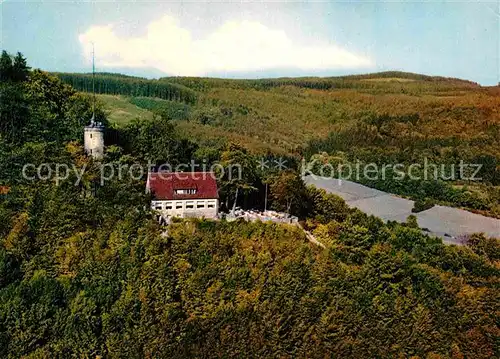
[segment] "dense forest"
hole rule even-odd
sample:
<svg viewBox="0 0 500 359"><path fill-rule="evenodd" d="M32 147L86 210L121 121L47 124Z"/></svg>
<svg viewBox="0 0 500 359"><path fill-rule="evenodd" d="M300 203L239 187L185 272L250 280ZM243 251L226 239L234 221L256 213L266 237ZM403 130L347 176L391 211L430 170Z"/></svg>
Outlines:
<svg viewBox="0 0 500 359"><path fill-rule="evenodd" d="M410 216L406 224L386 223L348 207L339 197L305 186L298 171L299 153L291 151L258 151L244 140L251 129L240 127L242 142L228 136L221 142L186 134L187 125L207 129L230 128L216 123L221 118L238 120L271 110L248 102L262 94L253 88L239 103L216 101L215 92L198 97L196 104L152 99L141 93L128 100L152 113L152 117L115 125L108 123L106 103L97 103L96 117L108 125L106 154L101 163L111 168L138 163L180 163L192 160L244 165L243 178L236 180L224 177L219 182L222 207L227 207L237 200L240 206L262 207L264 185L269 187L269 207L299 216L302 226L316 237L325 248L310 243L300 226L240 221L178 220L167 228L159 226L148 206L150 198L144 192L144 178L112 178L100 184L100 164L82 153L83 126L92 118L92 100L47 72L30 69L22 55L12 56L3 51L0 61L1 93L0 168L0 356L8 358L169 358L256 357L317 358L334 357L491 358L499 355L499 281L500 241L477 234L463 239L463 246L444 245L441 240L424 235ZM60 181L27 178L21 175L25 164L64 164L87 169L80 179L75 172ZM262 154L269 160L286 155L290 170L256 169L255 161ZM264 91L292 106L297 97L310 95L286 86ZM324 149L329 160L338 159L335 141L327 137L310 144ZM283 93L294 93L290 101ZM235 90L219 90L229 95ZM273 131L280 133L283 123ZM343 147L346 158L351 154Z"/></svg>
<svg viewBox="0 0 500 359"><path fill-rule="evenodd" d="M154 97L162 99L190 103L196 102L196 96L195 92L184 86L164 81L151 80L123 75L117 75L105 73L91 74L81 74L55 73L64 83L71 85L75 89L79 91L91 92L94 91L99 94L118 94L130 96L137 96Z"/></svg>

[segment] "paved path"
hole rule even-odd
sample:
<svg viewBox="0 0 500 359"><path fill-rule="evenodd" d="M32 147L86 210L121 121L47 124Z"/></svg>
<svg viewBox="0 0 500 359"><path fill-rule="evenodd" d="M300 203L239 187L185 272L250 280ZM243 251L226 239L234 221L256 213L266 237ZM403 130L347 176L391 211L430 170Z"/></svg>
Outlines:
<svg viewBox="0 0 500 359"><path fill-rule="evenodd" d="M414 201L409 200L350 181L327 178L310 175L303 178L306 184L311 184L343 198L349 206L357 208L366 213L379 217L385 221L391 220L401 222L406 222L407 217L412 214L416 216L419 226L428 230L429 234L440 237L446 242L453 243L459 243L459 237L468 234L482 232L491 237L500 238L500 220L472 213L461 209L437 205L430 209L417 213L411 213Z"/></svg>

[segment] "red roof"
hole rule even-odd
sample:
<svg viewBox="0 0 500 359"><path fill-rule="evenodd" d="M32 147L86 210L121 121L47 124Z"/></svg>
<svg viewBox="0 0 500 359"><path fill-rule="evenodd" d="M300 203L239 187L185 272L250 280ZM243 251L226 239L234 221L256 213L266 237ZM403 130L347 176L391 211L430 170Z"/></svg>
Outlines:
<svg viewBox="0 0 500 359"><path fill-rule="evenodd" d="M154 172L148 174L148 178L146 186L147 191L150 191L156 200L196 199L218 199L217 184L215 178L215 174L211 172ZM182 194L176 193L176 190L196 190L195 194Z"/></svg>

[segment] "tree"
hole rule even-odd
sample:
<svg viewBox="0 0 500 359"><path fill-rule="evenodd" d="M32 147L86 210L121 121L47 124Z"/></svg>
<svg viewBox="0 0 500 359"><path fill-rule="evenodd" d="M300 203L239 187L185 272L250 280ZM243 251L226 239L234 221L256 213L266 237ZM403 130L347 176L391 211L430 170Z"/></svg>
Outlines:
<svg viewBox="0 0 500 359"><path fill-rule="evenodd" d="M94 112L95 110L95 121L103 124L107 129L109 126L101 101L97 101L95 105L95 109L94 111L93 99L90 95L81 93L74 93L67 100L65 115L65 122L61 125L65 127L65 133L62 137L68 140L74 140L82 138L83 127L89 124Z"/></svg>
<svg viewBox="0 0 500 359"><path fill-rule="evenodd" d="M12 79L13 69L12 59L10 55L6 52L8 51L3 50L0 59L0 79L3 83L5 81L9 81Z"/></svg>
<svg viewBox="0 0 500 359"><path fill-rule="evenodd" d="M0 135L7 143L20 143L26 140L27 134L26 134L28 125L30 120L30 104L26 97L22 86L9 82L1 82L0 87Z"/></svg>
<svg viewBox="0 0 500 359"><path fill-rule="evenodd" d="M322 189L317 189L313 187L308 187L306 194L308 210L308 215L314 218L321 223L327 223L333 220L336 221L344 221L350 212L349 208L343 199L337 195L328 193Z"/></svg>
<svg viewBox="0 0 500 359"><path fill-rule="evenodd" d="M19 52L14 60L14 65L10 55L4 49L0 58L0 135L8 142L21 142L24 136L23 132L25 126L28 121L29 113L29 105L26 100L24 92L24 87L21 82L26 81L29 68L26 66L26 61Z"/></svg>
<svg viewBox="0 0 500 359"><path fill-rule="evenodd" d="M246 149L234 144L229 144L221 154L220 163L222 167L220 170L219 188L222 201L225 201L226 207L229 211L229 202L230 198L234 198L232 208L236 206L238 201L238 197L241 193L245 196L257 190L256 185L258 178L256 168L256 163L254 157L247 153Z"/></svg>
<svg viewBox="0 0 500 359"><path fill-rule="evenodd" d="M417 221L417 217L414 215L409 215L407 218L406 225L411 228L417 228L418 230L419 226Z"/></svg>
<svg viewBox="0 0 500 359"><path fill-rule="evenodd" d="M299 174L292 170L287 170L279 173L270 179L270 183L269 190L273 208L279 211L283 211L289 214L294 214L299 216L303 215L306 202L306 188L304 183Z"/></svg>
<svg viewBox="0 0 500 359"><path fill-rule="evenodd" d="M25 59L19 51L14 58L12 70L13 81L18 82L23 82L27 80L28 78L30 67L28 67L26 57Z"/></svg>
<svg viewBox="0 0 500 359"><path fill-rule="evenodd" d="M435 205L433 204L435 204L433 200L427 198L425 199L417 199L414 203L414 207L412 208L412 212L415 213L421 212L431 208Z"/></svg>
<svg viewBox="0 0 500 359"><path fill-rule="evenodd" d="M155 164L159 165L164 164L168 164L172 165L176 159L176 144L175 127L169 119L162 117L155 116L152 120L135 120L128 124L124 132L124 141L123 145L127 151L131 153L145 161L150 161Z"/></svg>
<svg viewBox="0 0 500 359"><path fill-rule="evenodd" d="M10 82L25 82L28 78L30 68L28 67L26 58L19 52L13 57L4 50L3 49L0 59L0 80L3 82L9 81Z"/></svg>

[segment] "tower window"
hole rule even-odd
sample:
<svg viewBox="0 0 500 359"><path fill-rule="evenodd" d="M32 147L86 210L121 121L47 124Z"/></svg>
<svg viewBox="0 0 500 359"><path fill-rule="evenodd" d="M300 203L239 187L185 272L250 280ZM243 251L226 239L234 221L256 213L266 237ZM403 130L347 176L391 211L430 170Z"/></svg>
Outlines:
<svg viewBox="0 0 500 359"><path fill-rule="evenodd" d="M90 138L92 138L92 134L90 134Z"/></svg>

